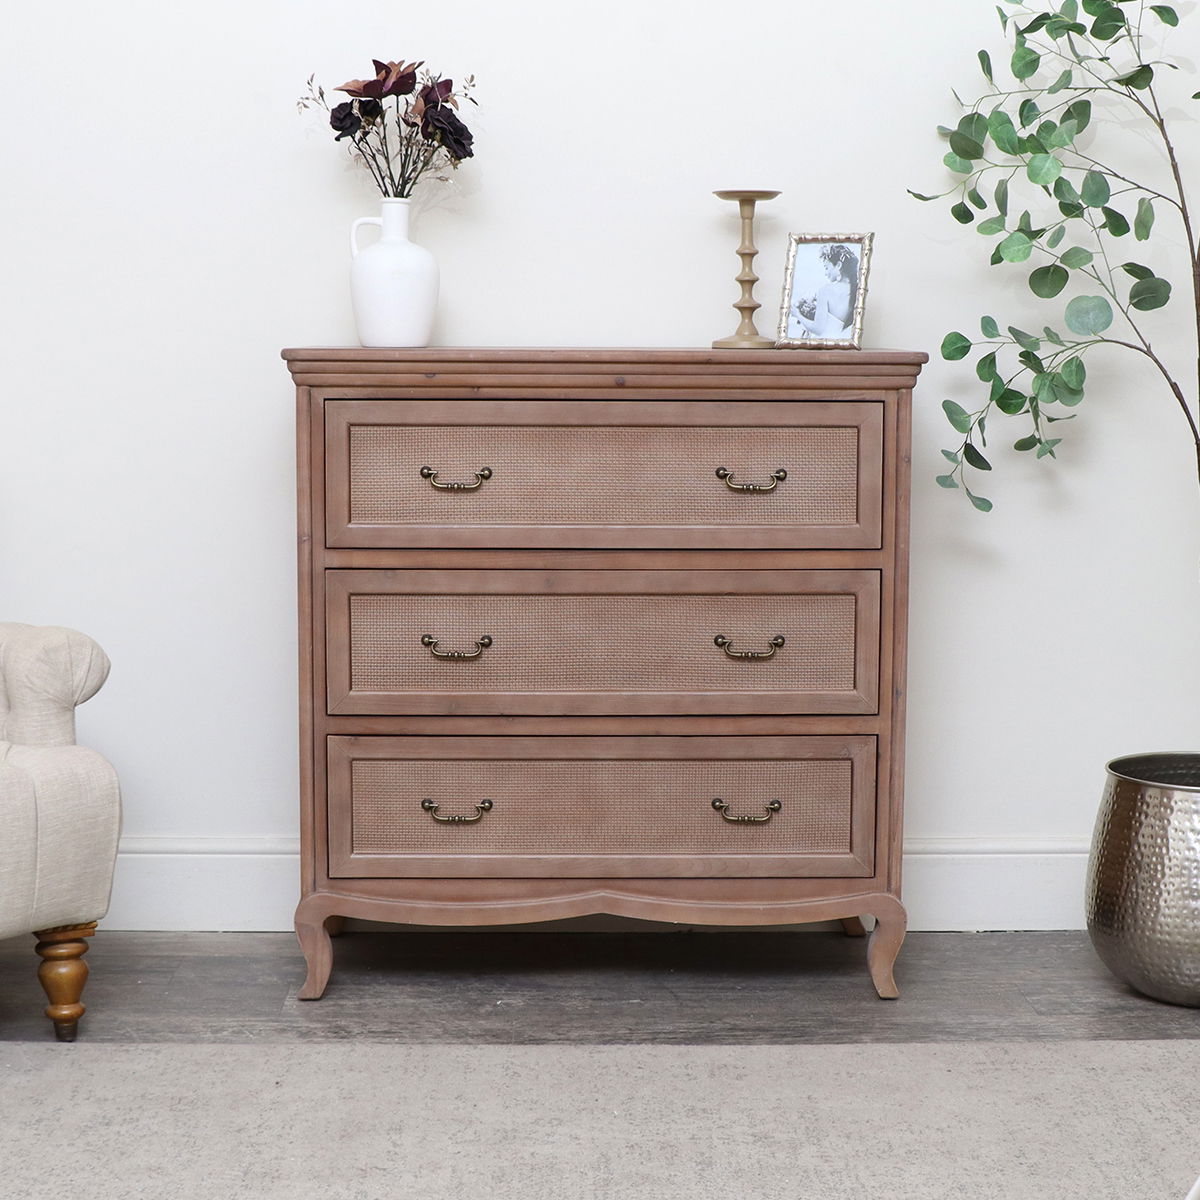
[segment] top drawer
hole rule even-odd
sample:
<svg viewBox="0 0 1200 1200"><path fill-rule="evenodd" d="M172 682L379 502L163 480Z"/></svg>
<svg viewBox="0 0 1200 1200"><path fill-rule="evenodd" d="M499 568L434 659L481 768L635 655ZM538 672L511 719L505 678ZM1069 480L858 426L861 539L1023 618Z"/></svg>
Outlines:
<svg viewBox="0 0 1200 1200"><path fill-rule="evenodd" d="M330 547L609 548L877 548L881 545L882 403L868 401L740 402L658 402L330 400L325 405L327 543Z"/></svg>

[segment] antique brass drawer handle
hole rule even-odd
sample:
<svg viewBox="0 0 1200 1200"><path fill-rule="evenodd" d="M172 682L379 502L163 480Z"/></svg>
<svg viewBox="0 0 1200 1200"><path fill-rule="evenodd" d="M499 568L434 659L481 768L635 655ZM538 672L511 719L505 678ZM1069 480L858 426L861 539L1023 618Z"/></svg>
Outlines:
<svg viewBox="0 0 1200 1200"><path fill-rule="evenodd" d="M720 798L713 798L712 806L722 817L726 822L742 824L763 823L770 821L773 815L782 809L781 801L776 799L766 803L766 815L758 816L743 814L731 815L728 810L728 803Z"/></svg>
<svg viewBox="0 0 1200 1200"><path fill-rule="evenodd" d="M746 660L764 660L773 658L776 653L777 649L785 645L785 638L781 635L777 635L770 640L770 649L765 651L744 650L740 651L733 650L731 639L722 635L717 635L714 639L714 644L723 649L725 654L731 659Z"/></svg>
<svg viewBox="0 0 1200 1200"><path fill-rule="evenodd" d="M739 484L732 481L733 477L732 472L724 467L718 467L715 472L716 476L724 481L727 487L734 491L744 493L765 493L774 491L779 483L787 479L787 472L781 469L775 471L770 475L771 482L763 484L755 483L749 483Z"/></svg>
<svg viewBox="0 0 1200 1200"><path fill-rule="evenodd" d="M428 647L434 656L441 659L463 660L479 658L485 648L493 645L493 639L485 634L475 641L475 649L471 651L443 651L438 649L439 641L431 635L427 634L422 636L420 640L422 645Z"/></svg>
<svg viewBox="0 0 1200 1200"><path fill-rule="evenodd" d="M437 477L439 472L428 466L421 466L419 473L422 478L428 480L433 487L440 490L461 491L470 491L479 489L483 482L491 478L493 473L491 467L484 467L474 473L475 477L474 482L440 482Z"/></svg>
<svg viewBox="0 0 1200 1200"><path fill-rule="evenodd" d="M427 798L421 801L421 808L429 814L437 822L458 824L473 823L481 820L484 813L492 810L494 802L490 799L484 799L475 804L475 815L470 816L458 814L443 816L439 814L439 803L431 799Z"/></svg>

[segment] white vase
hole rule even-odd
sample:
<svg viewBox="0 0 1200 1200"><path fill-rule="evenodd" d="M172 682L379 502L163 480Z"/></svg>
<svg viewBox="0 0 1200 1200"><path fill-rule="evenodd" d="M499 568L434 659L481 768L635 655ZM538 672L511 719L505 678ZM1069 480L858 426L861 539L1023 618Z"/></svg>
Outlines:
<svg viewBox="0 0 1200 1200"><path fill-rule="evenodd" d="M366 347L410 347L427 345L431 334L438 296L439 270L434 256L426 249L408 240L410 201L406 199L384 198L381 202L381 218L361 218L353 223L351 231L351 293L353 309L360 344ZM380 226L381 235L378 241L360 250L357 241L358 229L365 224Z"/></svg>

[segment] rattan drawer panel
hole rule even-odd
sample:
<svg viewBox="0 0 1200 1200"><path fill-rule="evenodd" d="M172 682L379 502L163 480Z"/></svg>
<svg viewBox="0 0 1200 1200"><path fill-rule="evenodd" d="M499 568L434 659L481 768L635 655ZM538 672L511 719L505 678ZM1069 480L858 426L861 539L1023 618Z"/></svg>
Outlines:
<svg viewBox="0 0 1200 1200"><path fill-rule="evenodd" d="M700 750L693 739L479 739L331 738L331 851L335 873L424 873L437 859L439 875L538 872L553 861L557 873L633 874L649 868L661 874L856 873L869 871L869 822L874 786L874 740L826 738L708 739ZM492 807L470 823L445 823L421 807L427 799L438 804L438 816L476 816L478 803L489 800ZM770 800L781 807L765 821L732 822L712 807L714 797L727 803L729 815L766 816Z"/></svg>
<svg viewBox="0 0 1200 1200"><path fill-rule="evenodd" d="M761 406L753 425L735 404L693 405L690 419L707 417L711 424L675 424L678 406L642 404L634 417L624 405L592 405L594 425L562 424L562 407L530 401L520 407L527 423L472 423L469 403L450 410L454 423L431 423L428 404L332 402L327 410L328 538L330 546L504 545L629 546L879 546L880 405L866 403L833 405L816 403ZM788 475L769 492L735 492L715 474L718 467L732 471L731 483L770 484L772 473L783 468ZM471 483L485 467L491 474L474 490L444 491L420 474L423 466L437 471L437 482Z"/></svg>
<svg viewBox="0 0 1200 1200"><path fill-rule="evenodd" d="M599 712L661 711L664 703L681 711L776 711L861 713L873 711L877 700L878 578L874 572L486 572L481 572L331 571L330 712L339 713L574 711ZM717 635L730 639L732 651L770 652L773 637L785 638L769 659L734 659L713 641ZM436 638L438 651L472 652L485 637L492 643L468 660L439 659L421 638Z"/></svg>

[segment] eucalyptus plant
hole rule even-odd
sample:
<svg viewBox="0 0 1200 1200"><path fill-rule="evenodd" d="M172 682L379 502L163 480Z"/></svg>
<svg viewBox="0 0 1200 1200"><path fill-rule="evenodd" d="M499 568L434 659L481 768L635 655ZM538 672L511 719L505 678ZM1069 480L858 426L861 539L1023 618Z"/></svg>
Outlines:
<svg viewBox="0 0 1200 1200"><path fill-rule="evenodd" d="M1143 357L1159 372L1183 414L1200 463L1200 431L1196 409L1200 396L1200 361L1190 397L1151 343L1144 316L1172 301L1172 283L1138 260L1132 244L1149 241L1159 215L1179 222L1186 240L1191 301L1187 317L1200 340L1200 265L1184 181L1156 83L1164 69L1179 69L1153 48L1181 20L1174 7L1135 0L1067 0L1053 8L1006 0L996 9L1011 46L1004 75L984 49L977 56L987 89L971 104L954 95L965 111L955 128L938 127L949 146L943 162L959 180L938 197L910 192L922 202L952 197L951 216L993 242L990 262L1014 264L1028 271L1028 287L1036 298L1056 302L1056 317L1037 334L983 315L978 338L954 330L942 340L941 355L952 362L979 352L975 373L987 392L974 412L949 399L942 408L961 441L943 452L950 468L936 479L943 488L961 488L977 510L990 511L992 503L969 488L967 471L988 472L987 426L994 413L1022 420L1028 430L1012 444L1017 451L1054 458L1061 428L1084 398L1088 358L1100 346L1117 346ZM1104 144L1114 126L1132 124L1160 145L1171 182L1155 186L1111 165Z"/></svg>

